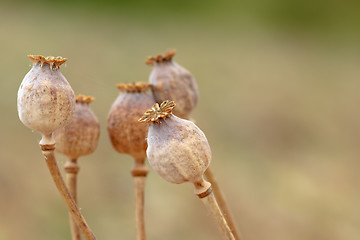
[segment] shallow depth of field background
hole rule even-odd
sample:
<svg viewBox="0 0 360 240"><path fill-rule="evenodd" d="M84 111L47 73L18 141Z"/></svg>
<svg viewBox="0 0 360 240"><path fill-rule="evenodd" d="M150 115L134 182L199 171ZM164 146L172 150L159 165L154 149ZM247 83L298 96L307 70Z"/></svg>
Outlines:
<svg viewBox="0 0 360 240"><path fill-rule="evenodd" d="M17 117L16 102L17 90L24 76L32 68L26 54L60 55L70 60L60 68L76 92L94 96L96 100L90 105L101 122L101 136L97 151L93 154L79 159L79 206L98 239L135 239L134 200L133 182L129 172L134 162L130 157L116 153L111 146L106 129L106 119L109 108L119 93L114 84L122 82L147 81L152 68L144 64L145 58L173 48L177 49L176 61L191 71L197 79L200 91L199 103L193 114L197 124L206 134L212 148L213 158L212 165L240 229L246 240L266 239L287 240L313 239L322 240L346 239L351 240L360 239L360 173L360 89L359 6L345 1L238 1L128 1L79 2L65 1L0 2L0 113L0 240L70 239L66 208L51 179L38 145L40 135L24 127ZM166 182L150 170L146 192L146 223L148 239L203 239L212 240L221 239L221 235L195 195L191 184L174 185ZM66 160L65 156L57 155L60 167Z"/></svg>

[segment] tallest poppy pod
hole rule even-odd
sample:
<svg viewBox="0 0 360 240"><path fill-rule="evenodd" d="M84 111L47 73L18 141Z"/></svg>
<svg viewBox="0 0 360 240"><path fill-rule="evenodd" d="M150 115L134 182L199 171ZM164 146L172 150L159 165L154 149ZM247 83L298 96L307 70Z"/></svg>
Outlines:
<svg viewBox="0 0 360 240"><path fill-rule="evenodd" d="M17 105L20 120L29 128L38 131L42 134L42 138L40 142L40 146L47 165L56 186L63 198L68 208L72 218L80 228L86 240L94 240L96 239L81 213L63 180L57 164L54 152L55 148L55 141L53 135L54 131L69 124L73 118L75 107L75 95L69 83L61 73L59 69L60 65L64 63L66 59L59 57L48 57L29 55L28 57L32 60L34 65L24 78L19 88Z"/></svg>
<svg viewBox="0 0 360 240"><path fill-rule="evenodd" d="M20 86L18 93L17 106L20 120L28 127L41 133L48 143L55 143L52 137L52 133L56 130L67 125L72 119L75 107L75 95L70 85L59 69L60 65L64 63L67 59L60 57L47 57L30 55L28 56L33 62L33 67L25 76Z"/></svg>

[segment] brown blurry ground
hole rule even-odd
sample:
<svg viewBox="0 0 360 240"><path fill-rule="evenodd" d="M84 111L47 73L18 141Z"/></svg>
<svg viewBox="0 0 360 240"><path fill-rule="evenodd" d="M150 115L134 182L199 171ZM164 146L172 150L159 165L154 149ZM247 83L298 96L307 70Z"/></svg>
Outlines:
<svg viewBox="0 0 360 240"><path fill-rule="evenodd" d="M107 113L118 94L115 84L121 82L146 81L152 69L143 62L148 57L172 48L177 48L176 61L191 71L197 79L201 96L193 117L207 136L213 151L212 166L222 187L234 216L246 240L260 239L293 240L307 239L330 240L341 239L354 240L360 238L360 173L360 108L360 59L357 36L342 34L341 27L332 32L319 34L315 29L301 29L290 32L230 18L222 22L184 16L145 17L125 12L86 10L80 8L52 8L45 5L4 5L0 9L0 92L0 240L70 239L66 208L49 175L38 145L41 136L24 127L17 117L16 102L17 90L24 76L31 67L26 54L60 55L70 59L61 69L76 93L95 96L96 100L90 105L101 122L101 136L98 148L94 154L79 159L79 206L98 239L135 239L133 182L129 171L134 161L129 157L117 154L112 148L106 130ZM190 184L174 185L166 182L151 171L148 178L146 193L146 223L148 239L221 239L220 235L201 203L196 197ZM58 153L58 162L61 167L66 159Z"/></svg>

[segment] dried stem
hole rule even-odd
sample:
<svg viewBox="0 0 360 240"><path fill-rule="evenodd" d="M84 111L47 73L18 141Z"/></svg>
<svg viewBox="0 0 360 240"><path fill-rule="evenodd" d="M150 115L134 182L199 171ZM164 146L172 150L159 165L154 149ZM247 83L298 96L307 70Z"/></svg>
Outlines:
<svg viewBox="0 0 360 240"><path fill-rule="evenodd" d="M210 165L206 171L205 170L205 175L206 179L210 182L213 189L213 194L214 194L217 201L220 209L224 216L228 224L230 229L234 236L236 240L241 240L240 235L235 225L228 207L224 198L224 194L222 192L213 172L211 168L211 166Z"/></svg>
<svg viewBox="0 0 360 240"><path fill-rule="evenodd" d="M64 167L66 174L66 184L70 192L70 193L74 200L76 204L78 204L77 199L77 174L79 170L79 167L77 163L77 159L68 159L68 160L64 166ZM69 211L70 217L69 215L70 221L70 225L71 229L72 237L73 240L81 240L80 229L77 225L75 221L72 217L70 212Z"/></svg>
<svg viewBox="0 0 360 240"><path fill-rule="evenodd" d="M209 188L207 192L208 193L198 195L207 208L208 210L211 214L216 220L218 225L222 232L226 240L235 240L235 238L229 227L229 226L221 211L213 193L211 188Z"/></svg>
<svg viewBox="0 0 360 240"><path fill-rule="evenodd" d="M58 167L56 161L54 151L55 147L54 143L47 144L46 141L47 136L43 136L43 137L40 143L41 148L49 170L55 183L67 206L72 217L77 224L80 228L86 240L96 240L95 236L86 222L65 184L62 178Z"/></svg>
<svg viewBox="0 0 360 240"><path fill-rule="evenodd" d="M135 194L135 206L136 222L137 236L137 240L146 240L145 226L144 207L144 200L145 192L144 194L145 188L146 176L148 172L148 170L144 164L144 160L142 160L142 164L137 161L136 162L134 167L131 171L134 180Z"/></svg>
<svg viewBox="0 0 360 240"><path fill-rule="evenodd" d="M146 238L145 229L144 208L144 193L146 177L139 176L135 176L134 178L135 190L135 203L136 219L137 239L138 240L145 240Z"/></svg>

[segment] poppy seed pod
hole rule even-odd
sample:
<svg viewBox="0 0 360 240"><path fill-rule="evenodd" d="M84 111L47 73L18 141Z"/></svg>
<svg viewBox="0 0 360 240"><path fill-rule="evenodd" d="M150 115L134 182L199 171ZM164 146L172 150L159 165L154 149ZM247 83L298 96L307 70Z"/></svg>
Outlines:
<svg viewBox="0 0 360 240"><path fill-rule="evenodd" d="M78 95L76 98L75 110L73 120L66 126L62 128L55 131L55 138L57 146L56 149L61 153L67 156L71 159L76 159L81 156L87 155L93 152L96 148L98 143L100 132L100 127L98 119L88 105L94 100L94 98L82 95Z"/></svg>
<svg viewBox="0 0 360 240"><path fill-rule="evenodd" d="M198 100L198 87L192 74L174 61L172 59L176 52L175 50L153 57L148 57L146 64L155 66L150 74L149 81L152 85L152 89L155 100L160 104L162 102L168 99L174 100L178 106L174 110L174 114L182 118L189 119L191 111L195 108Z"/></svg>
<svg viewBox="0 0 360 240"><path fill-rule="evenodd" d="M211 150L205 135L193 122L172 115L172 111L175 106L174 101L164 101L160 106L156 103L152 108L145 112L143 116L137 121L150 123L147 140L148 144L147 155L150 164L157 173L167 181L178 184L185 182L192 182L195 186L195 194L199 195L206 192L210 187L210 183L204 180L203 175L210 163L211 157Z"/></svg>
<svg viewBox="0 0 360 240"><path fill-rule="evenodd" d="M32 129L40 132L43 136L43 141L53 144L54 141L51 135L57 129L67 125L71 121L75 107L75 98L73 90L68 82L59 70L59 66L67 60L61 57L48 57L29 55L28 57L33 61L33 67L25 76L20 86L18 93L17 104L19 117L23 124Z"/></svg>
<svg viewBox="0 0 360 240"><path fill-rule="evenodd" d="M154 101L152 97L146 93L150 87L150 83L140 83L118 84L117 87L121 92L113 104L109 112L107 120L107 128L113 147L120 153L128 154L137 160L142 161L146 158L146 152L147 144L145 139L148 129L146 125L140 126L137 122L138 116L142 114L147 109L153 105Z"/></svg>

